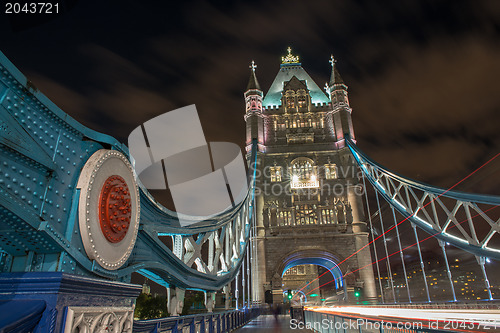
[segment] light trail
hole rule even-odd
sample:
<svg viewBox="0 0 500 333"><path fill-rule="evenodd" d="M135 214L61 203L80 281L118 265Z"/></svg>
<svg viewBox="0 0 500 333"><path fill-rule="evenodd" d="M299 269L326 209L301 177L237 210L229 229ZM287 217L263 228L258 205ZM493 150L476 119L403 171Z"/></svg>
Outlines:
<svg viewBox="0 0 500 333"><path fill-rule="evenodd" d="M417 214L420 210L433 202L445 194L470 177L491 162L499 156L500 156L500 153L497 154L480 166L452 186L435 198L423 206L418 208L413 215ZM411 215L406 218L393 226L387 230L382 234L372 240L358 250L353 253L336 265L339 266L350 258L358 253L386 234L390 231L394 229L409 218ZM327 271L311 281L298 291L303 291L306 287L327 273ZM363 268L372 265L377 262L364 266ZM295 298L296 293L291 299ZM378 261L383 260L382 258Z"/></svg>
<svg viewBox="0 0 500 333"><path fill-rule="evenodd" d="M500 314L498 310L468 309L431 309L379 307L375 306L335 306L333 307L305 307L310 311L348 316L353 316L353 319L363 319L396 323L397 321L402 322L420 323L425 327L429 327L434 323L440 323L439 328L454 331L472 332L480 330L496 331L500 329ZM432 328L437 329L437 327Z"/></svg>

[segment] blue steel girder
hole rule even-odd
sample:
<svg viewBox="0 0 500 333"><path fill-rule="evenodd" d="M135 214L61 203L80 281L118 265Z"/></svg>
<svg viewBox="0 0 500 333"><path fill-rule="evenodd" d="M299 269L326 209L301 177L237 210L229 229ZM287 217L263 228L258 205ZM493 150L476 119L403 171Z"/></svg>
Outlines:
<svg viewBox="0 0 500 333"><path fill-rule="evenodd" d="M224 213L205 221L186 227L180 227L175 213L160 205L138 181L138 201L140 205L140 215L135 243L125 263L115 269L100 265L98 260L89 256L85 248L85 229L82 234L83 193L91 187L91 182L87 189L79 185L79 180L86 179L82 173L89 161L102 151L116 152L130 162L128 148L110 136L93 131L80 124L56 106L19 72L15 66L0 52L0 272L39 271L58 271L124 281L129 280L131 272L139 272L166 286L212 291L220 289L234 278L241 264L249 238L251 215L253 211L254 180L255 170L249 174L249 189L244 201ZM162 240L164 236L172 238L171 248ZM252 150L252 162L256 157L255 144Z"/></svg>
<svg viewBox="0 0 500 333"><path fill-rule="evenodd" d="M500 204L500 197L461 192L443 189L408 179L386 169L369 158L349 139L346 139L347 144L364 175L376 190L388 203L413 224L435 237L439 239L480 257L488 257L500 260L500 248L488 245L495 236L498 242L500 234L500 219L496 220L490 216Z"/></svg>

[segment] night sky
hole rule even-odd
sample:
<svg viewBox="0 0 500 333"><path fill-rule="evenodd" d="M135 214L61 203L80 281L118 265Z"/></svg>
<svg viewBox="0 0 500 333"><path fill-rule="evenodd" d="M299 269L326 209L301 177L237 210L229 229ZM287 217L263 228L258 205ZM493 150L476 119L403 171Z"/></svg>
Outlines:
<svg viewBox="0 0 500 333"><path fill-rule="evenodd" d="M453 185L500 151L500 91L498 83L500 75L500 1L488 1L288 1L216 2L194 1L160 2L151 0L95 1L74 1L67 1L68 10L55 19L30 27L24 22L0 13L0 49L40 90L66 112L88 127L112 135L125 143L129 133L140 124L162 113L190 104L196 104L208 141L229 141L243 145L245 136L243 95L249 76L249 64L254 59L257 65L257 76L264 91L268 89L278 71L281 57L289 45L301 58L302 65L321 88L330 76L329 56L334 53L341 74L348 87L358 145L377 162L407 177L446 188ZM500 195L500 157L459 186L459 190Z"/></svg>

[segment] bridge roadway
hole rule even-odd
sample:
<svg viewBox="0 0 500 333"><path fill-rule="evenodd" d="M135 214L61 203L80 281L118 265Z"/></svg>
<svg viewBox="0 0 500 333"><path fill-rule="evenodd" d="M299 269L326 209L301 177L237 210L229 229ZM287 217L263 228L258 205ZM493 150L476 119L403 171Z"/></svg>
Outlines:
<svg viewBox="0 0 500 333"><path fill-rule="evenodd" d="M306 307L305 310L324 314L339 316L346 318L345 320L367 320L389 323L394 327L400 323L410 325L421 325L425 328L454 332L500 332L500 309L458 309L436 308L402 308L367 306L331 306L329 307Z"/></svg>
<svg viewBox="0 0 500 333"><path fill-rule="evenodd" d="M279 332L283 333L300 332L309 332L313 333L313 330L304 329L300 329L290 325L290 315L279 315L277 322L273 315L262 315L251 321L243 327L233 332L236 333L249 333L253 332L266 333L271 333Z"/></svg>

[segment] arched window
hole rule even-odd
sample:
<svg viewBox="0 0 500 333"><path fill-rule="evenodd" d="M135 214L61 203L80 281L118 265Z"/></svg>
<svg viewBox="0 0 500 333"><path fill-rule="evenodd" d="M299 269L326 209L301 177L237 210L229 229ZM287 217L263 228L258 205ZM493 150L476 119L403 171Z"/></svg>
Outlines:
<svg viewBox="0 0 500 333"><path fill-rule="evenodd" d="M287 109L295 108L295 94L293 90L287 90L285 94L285 98L286 106Z"/></svg>
<svg viewBox="0 0 500 333"><path fill-rule="evenodd" d="M318 187L319 183L317 179L317 171L315 166L313 160L305 157L301 157L294 159L291 163L291 188L303 188Z"/></svg>
<svg viewBox="0 0 500 333"><path fill-rule="evenodd" d="M297 92L297 104L300 109L306 109L308 106L308 95L307 91L303 89L299 89Z"/></svg>
<svg viewBox="0 0 500 333"><path fill-rule="evenodd" d="M337 168L336 164L327 163L329 164L325 164L325 178L328 179L336 179L337 177Z"/></svg>
<svg viewBox="0 0 500 333"><path fill-rule="evenodd" d="M300 95L302 96L299 96L297 100L298 100L298 105L300 108L304 108L307 107L307 99L305 95Z"/></svg>
<svg viewBox="0 0 500 333"><path fill-rule="evenodd" d="M280 182L282 179L282 167L280 166L276 166L276 165L270 168L271 178L271 182Z"/></svg>

